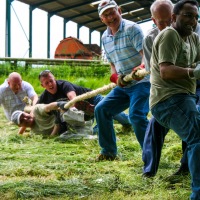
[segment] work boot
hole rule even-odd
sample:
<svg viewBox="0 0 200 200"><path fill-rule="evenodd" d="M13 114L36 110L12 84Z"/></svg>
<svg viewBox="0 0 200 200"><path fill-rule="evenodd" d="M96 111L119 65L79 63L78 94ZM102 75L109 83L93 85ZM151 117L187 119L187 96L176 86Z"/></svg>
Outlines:
<svg viewBox="0 0 200 200"><path fill-rule="evenodd" d="M97 158L96 157L96 162L103 161L112 161L120 159L115 155L107 155L99 154Z"/></svg>
<svg viewBox="0 0 200 200"><path fill-rule="evenodd" d="M142 174L142 177L147 178L151 178L155 176L156 175L150 172L146 172Z"/></svg>
<svg viewBox="0 0 200 200"><path fill-rule="evenodd" d="M180 175L184 176L182 175L188 175L189 173L189 169L187 164L181 164L180 168L172 175L178 176Z"/></svg>
<svg viewBox="0 0 200 200"><path fill-rule="evenodd" d="M126 124L122 125L122 127L121 132L125 134L132 132L133 132L132 125L130 124Z"/></svg>

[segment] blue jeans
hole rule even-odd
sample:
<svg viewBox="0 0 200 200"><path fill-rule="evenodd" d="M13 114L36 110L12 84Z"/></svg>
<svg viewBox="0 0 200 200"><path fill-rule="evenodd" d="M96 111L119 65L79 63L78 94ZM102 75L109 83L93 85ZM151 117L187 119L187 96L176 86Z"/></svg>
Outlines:
<svg viewBox="0 0 200 200"><path fill-rule="evenodd" d="M113 119L117 121L122 125L126 125L130 124L129 117L129 115L123 112L122 112L118 114L113 117ZM96 106L104 97L100 95L98 95L94 97L93 105L94 105ZM98 132L98 127L96 124L93 128L93 132L94 134L98 134L99 130Z"/></svg>
<svg viewBox="0 0 200 200"><path fill-rule="evenodd" d="M99 102L95 108L95 115L99 131L99 145L102 147L101 154L108 155L116 155L117 153L116 137L113 125L113 116L114 116L126 109L129 108L129 118L137 138L142 148L146 128L148 123L147 115L149 111L149 102L150 82L142 82L128 88L115 87L101 102Z"/></svg>
<svg viewBox="0 0 200 200"><path fill-rule="evenodd" d="M191 176L192 182L192 189L191 200L200 200L200 164L199 160L200 156L200 112L197 110L196 103L198 97L196 95L182 94L178 94L174 95L166 100L155 105L152 109L152 114L160 124L172 130L179 135L182 140L186 142L188 146L187 149L188 164Z"/></svg>
<svg viewBox="0 0 200 200"><path fill-rule="evenodd" d="M145 135L145 139L144 140L142 158L144 163L143 172L144 173L149 173L152 175L156 175L158 168L161 155L161 153L165 137L168 132L169 129L164 127L157 122L153 116L149 122ZM182 149L183 155L180 162L181 162L181 166L187 167L188 165L187 152L187 145L183 140L182 143ZM196 89L196 94L199 98L200 96L200 88L199 85ZM199 99L196 103L198 107L200 104L200 100ZM200 81L197 82L200 84Z"/></svg>

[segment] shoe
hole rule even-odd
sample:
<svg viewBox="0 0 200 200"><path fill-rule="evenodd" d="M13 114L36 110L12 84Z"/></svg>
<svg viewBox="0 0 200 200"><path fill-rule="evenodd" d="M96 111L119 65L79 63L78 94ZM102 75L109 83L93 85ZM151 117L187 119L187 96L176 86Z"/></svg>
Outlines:
<svg viewBox="0 0 200 200"><path fill-rule="evenodd" d="M142 177L147 178L151 178L155 176L155 175L150 172L146 172L142 174Z"/></svg>
<svg viewBox="0 0 200 200"><path fill-rule="evenodd" d="M179 169L172 175L176 176L180 176L183 175L181 176L188 175L189 174L189 170L188 165L184 164L182 165L181 165Z"/></svg>
<svg viewBox="0 0 200 200"><path fill-rule="evenodd" d="M79 110L84 111L85 114L93 117L94 115L94 108L95 106L86 101L78 101L80 102L76 102L74 106Z"/></svg>
<svg viewBox="0 0 200 200"><path fill-rule="evenodd" d="M97 158L96 157L96 162L103 161L111 161L118 160L118 157L115 155L107 155L99 154Z"/></svg>
<svg viewBox="0 0 200 200"><path fill-rule="evenodd" d="M126 124L122 125L122 127L121 132L125 134L133 131L132 126L131 124Z"/></svg>

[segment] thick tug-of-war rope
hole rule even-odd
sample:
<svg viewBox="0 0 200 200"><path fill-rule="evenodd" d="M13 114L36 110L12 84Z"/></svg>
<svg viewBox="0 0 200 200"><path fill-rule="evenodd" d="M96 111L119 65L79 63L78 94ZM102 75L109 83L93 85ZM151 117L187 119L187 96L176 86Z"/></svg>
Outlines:
<svg viewBox="0 0 200 200"><path fill-rule="evenodd" d="M95 90L88 92L78 96L66 103L64 107L66 108L64 109L67 109L76 103L76 102L86 100L84 99L88 99L97 95L103 93L108 90L110 90L116 86L116 84L115 83L111 83ZM149 72L144 69L140 69L142 70L137 70L135 73L135 71L130 74L126 75L124 78L124 80L128 82L129 81L133 80L135 76L137 76L141 78L142 78L149 74L151 72Z"/></svg>
<svg viewBox="0 0 200 200"><path fill-rule="evenodd" d="M32 103L31 98L30 100L28 96L25 96L22 101L28 106L30 106Z"/></svg>
<svg viewBox="0 0 200 200"><path fill-rule="evenodd" d="M103 93L108 90L110 90L116 86L116 84L115 83L111 83L95 90L93 90L89 92L83 94L76 97L65 104L64 108L67 109L76 103L76 102L91 98L92 97L93 97L101 93Z"/></svg>
<svg viewBox="0 0 200 200"><path fill-rule="evenodd" d="M111 83L95 90L93 90L91 91L78 96L66 103L64 107L67 109L74 105L76 102L91 98L99 94L106 92L108 90L110 90L117 86L116 85L115 83ZM128 82L134 79L135 77L136 76L140 78L142 78L151 73L145 70L146 69L142 69L140 70L134 71L131 73L127 75L123 78L124 80L124 81ZM26 104L25 108L24 109L25 112L30 113L33 108L33 106L31 106L31 101L26 95L23 100Z"/></svg>
<svg viewBox="0 0 200 200"><path fill-rule="evenodd" d="M129 74L124 77L123 80L127 82L128 82L134 79L135 75L136 76L139 78L143 78L147 75L151 73L150 72L145 70L146 69L140 69L142 70L133 71Z"/></svg>
<svg viewBox="0 0 200 200"><path fill-rule="evenodd" d="M25 96L22 101L27 105L24 107L24 111L28 113L30 113L33 107L32 105L31 107L32 101L28 96Z"/></svg>

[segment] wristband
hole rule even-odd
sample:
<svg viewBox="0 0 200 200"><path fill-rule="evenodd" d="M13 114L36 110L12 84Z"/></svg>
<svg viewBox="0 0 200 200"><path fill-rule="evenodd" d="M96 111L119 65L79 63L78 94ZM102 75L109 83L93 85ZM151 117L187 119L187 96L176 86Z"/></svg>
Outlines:
<svg viewBox="0 0 200 200"><path fill-rule="evenodd" d="M189 79L195 79L195 77L191 77L190 74L190 68L187 68L187 74Z"/></svg>
<svg viewBox="0 0 200 200"><path fill-rule="evenodd" d="M110 81L116 84L117 84L118 76L119 75L115 73L110 76Z"/></svg>
<svg viewBox="0 0 200 200"><path fill-rule="evenodd" d="M143 63L139 66L143 69L145 68L145 67L144 63Z"/></svg>

